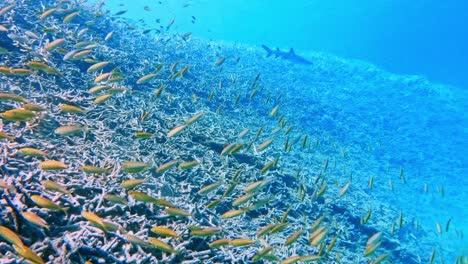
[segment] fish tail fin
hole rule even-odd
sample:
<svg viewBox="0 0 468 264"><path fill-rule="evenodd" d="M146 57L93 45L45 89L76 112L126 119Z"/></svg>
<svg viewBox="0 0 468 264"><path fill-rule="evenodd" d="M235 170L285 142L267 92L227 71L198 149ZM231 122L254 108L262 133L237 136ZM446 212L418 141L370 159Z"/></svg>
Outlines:
<svg viewBox="0 0 468 264"><path fill-rule="evenodd" d="M267 58L271 56L272 54L273 56L273 50L272 50L266 46L264 45L262 45L262 48L266 50L267 54L266 58L267 56Z"/></svg>

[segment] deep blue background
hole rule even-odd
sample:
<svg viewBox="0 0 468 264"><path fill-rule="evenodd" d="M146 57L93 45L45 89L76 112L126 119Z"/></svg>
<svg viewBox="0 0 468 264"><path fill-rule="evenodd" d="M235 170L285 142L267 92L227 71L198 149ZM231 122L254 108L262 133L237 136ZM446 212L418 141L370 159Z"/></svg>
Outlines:
<svg viewBox="0 0 468 264"><path fill-rule="evenodd" d="M458 0L325 0L299 0L289 1L267 0L219 0L165 1L143 0L129 6L123 1L107 1L107 7L113 6L113 10L128 9L126 16L134 18L144 17L149 27L159 26L155 21L158 17L164 26L173 18L177 18L171 30L179 32L191 32L198 37L229 40L258 45L265 44L286 49L293 46L298 53L308 50L327 52L341 57L365 60L395 73L424 75L434 82L456 85L462 88L468 88L468 18L468 1ZM152 9L148 12L142 11L145 4ZM191 15L196 16L196 23L191 23Z"/></svg>

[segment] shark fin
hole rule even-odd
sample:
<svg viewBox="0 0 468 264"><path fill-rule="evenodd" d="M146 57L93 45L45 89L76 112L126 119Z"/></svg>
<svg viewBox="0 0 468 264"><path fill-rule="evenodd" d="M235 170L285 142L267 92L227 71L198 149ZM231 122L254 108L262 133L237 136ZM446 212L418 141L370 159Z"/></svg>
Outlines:
<svg viewBox="0 0 468 264"><path fill-rule="evenodd" d="M273 53L273 51L271 49L264 45L262 45L262 48L266 50L267 52L267 57L266 55L267 58L271 56Z"/></svg>

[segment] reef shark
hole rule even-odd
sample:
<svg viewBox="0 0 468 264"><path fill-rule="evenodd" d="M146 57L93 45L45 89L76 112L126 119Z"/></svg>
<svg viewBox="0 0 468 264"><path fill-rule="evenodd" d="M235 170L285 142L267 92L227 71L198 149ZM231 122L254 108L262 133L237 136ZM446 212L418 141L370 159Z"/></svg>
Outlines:
<svg viewBox="0 0 468 264"><path fill-rule="evenodd" d="M309 65L313 63L302 57L296 54L295 53L293 48L290 49L289 52L285 52L281 51L278 47L276 50L273 50L264 45L261 47L267 51L267 58L273 55L277 58L279 57L290 61L294 63Z"/></svg>

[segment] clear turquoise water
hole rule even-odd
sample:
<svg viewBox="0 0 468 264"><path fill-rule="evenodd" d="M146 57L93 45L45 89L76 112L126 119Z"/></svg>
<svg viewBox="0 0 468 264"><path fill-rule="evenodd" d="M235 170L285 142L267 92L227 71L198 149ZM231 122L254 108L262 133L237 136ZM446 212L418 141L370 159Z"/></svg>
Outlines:
<svg viewBox="0 0 468 264"><path fill-rule="evenodd" d="M129 4L124 1L107 1L105 5L113 10L129 9L125 16L144 20L150 28L159 26L155 20L159 18L164 27L173 17L178 22L173 25L174 32L192 32L198 37L236 41L257 46L264 44L288 49L292 47L304 51L310 50L330 53L342 57L369 61L392 72L403 74L418 74L427 76L432 82L456 85L466 89L468 85L466 70L468 66L468 29L466 25L468 14L468 4L458 0L439 1L427 0L418 0L414 1L398 0L389 1L349 0L332 1L302 0L287 2L275 0L237 1L223 0L219 1L203 0L186 1L182 0L164 1L141 0L134 4ZM145 5L151 7L151 12L142 11ZM196 23L192 23L191 15L196 17Z"/></svg>

